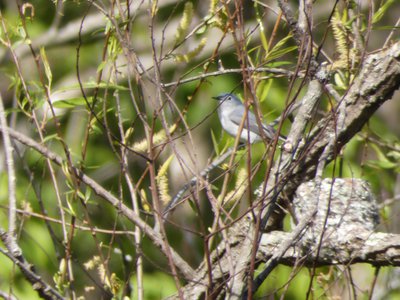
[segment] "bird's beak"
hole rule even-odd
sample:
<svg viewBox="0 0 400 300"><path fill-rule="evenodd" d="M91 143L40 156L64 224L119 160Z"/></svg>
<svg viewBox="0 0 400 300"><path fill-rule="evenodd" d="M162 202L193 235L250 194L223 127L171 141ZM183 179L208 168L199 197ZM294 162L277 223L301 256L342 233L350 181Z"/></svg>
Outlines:
<svg viewBox="0 0 400 300"><path fill-rule="evenodd" d="M217 96L213 97L212 98L212 99L217 100L219 100L219 97L215 97Z"/></svg>

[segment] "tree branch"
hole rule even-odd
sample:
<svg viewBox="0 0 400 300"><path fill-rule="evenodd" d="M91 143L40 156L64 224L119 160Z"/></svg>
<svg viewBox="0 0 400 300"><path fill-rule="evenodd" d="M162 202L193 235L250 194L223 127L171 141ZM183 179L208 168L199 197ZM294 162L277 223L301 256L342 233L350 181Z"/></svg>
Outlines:
<svg viewBox="0 0 400 300"><path fill-rule="evenodd" d="M325 153L327 162L332 161L343 147L353 136L357 134L374 113L385 101L389 100L400 85L400 41L389 48L367 56L354 82L335 110L339 115L328 115L316 125L306 142L297 148L297 155L293 157L292 166L288 169L292 172L279 173L278 185L275 189L291 199L301 183L313 179L320 157L332 139L336 140L335 146ZM361 262L372 262L371 258L377 259L377 264L386 264L398 263L398 248L396 242L389 239L393 238L398 239L396 235L375 234L369 233L368 238L364 237L361 242L357 243L359 237L351 237L355 239L352 243L358 250L359 255L350 257L346 260L340 259L333 259L327 260L323 250L324 244L321 245L322 250L318 257L317 263L331 264ZM231 239L231 256L237 259L236 274L236 280L241 280L250 261L251 241L249 237L254 234L254 226L251 215L251 213L233 225L228 232ZM210 256L213 263L213 278L216 284L215 290L223 293L225 282L229 273L224 243L219 246ZM183 294L191 299L198 299L206 294L207 288L206 268L203 263L196 271L195 283L189 283L182 289ZM289 248L278 262L294 263L295 259L287 260ZM273 256L275 252L268 252L268 256L264 255L264 260ZM343 119L341 126L336 123L337 119ZM265 244L264 235L262 235L261 244ZM373 251L367 252L371 243ZM263 252L259 249L257 253L257 257ZM395 245L393 249L389 248L390 243ZM279 233L283 236L289 236L291 234ZM383 245L383 248L378 249L379 245ZM275 246L271 244L269 250ZM282 213L278 218L284 217ZM278 242L282 244L282 238ZM310 263L316 260L310 259ZM271 199L271 195L266 195ZM236 295L231 291L231 295Z"/></svg>
<svg viewBox="0 0 400 300"><path fill-rule="evenodd" d="M73 170L82 181L84 183L90 187L96 194L104 199L116 208L126 217L140 228L165 255L165 245L160 234L156 232L146 223L131 209L126 206L121 200L117 198L91 178L79 170L79 168L72 166ZM34 149L44 156L60 166L64 165L64 161L60 156L49 150L44 146L39 144L35 141L28 137L10 128L6 129L9 133L10 137L31 148ZM183 275L188 280L194 277L194 271L182 258L178 253L171 249L171 255L172 259ZM0 128L1 131L5 130L4 128Z"/></svg>

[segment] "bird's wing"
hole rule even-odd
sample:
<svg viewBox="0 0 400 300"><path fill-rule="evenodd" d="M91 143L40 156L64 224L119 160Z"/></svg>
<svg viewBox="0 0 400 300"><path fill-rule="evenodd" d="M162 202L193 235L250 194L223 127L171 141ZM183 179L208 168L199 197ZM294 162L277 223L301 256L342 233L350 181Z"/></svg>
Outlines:
<svg viewBox="0 0 400 300"><path fill-rule="evenodd" d="M243 129L244 128L256 134L261 136L259 129L258 123L257 123L255 115L250 111L249 110L247 115L249 122L245 121ZM245 108L243 107L239 107L234 110L233 110L229 116L231 121L237 125L240 126L243 116L245 112ZM263 124L262 123L265 136L270 139L273 139L275 134L275 130L270 126Z"/></svg>

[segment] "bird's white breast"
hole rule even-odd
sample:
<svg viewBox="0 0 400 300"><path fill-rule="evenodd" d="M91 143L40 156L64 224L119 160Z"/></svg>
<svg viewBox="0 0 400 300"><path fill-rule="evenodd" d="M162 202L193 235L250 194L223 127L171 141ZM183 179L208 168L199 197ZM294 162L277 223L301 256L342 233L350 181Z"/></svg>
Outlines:
<svg viewBox="0 0 400 300"><path fill-rule="evenodd" d="M237 124L231 121L229 116L232 112L232 109L222 108L222 104L218 110L218 112L223 129L229 134L234 137L236 137L238 133L239 127ZM253 143L261 140L261 137L259 135L247 130L247 129L243 128L241 132L240 139L241 142L245 142L250 141L248 142Z"/></svg>

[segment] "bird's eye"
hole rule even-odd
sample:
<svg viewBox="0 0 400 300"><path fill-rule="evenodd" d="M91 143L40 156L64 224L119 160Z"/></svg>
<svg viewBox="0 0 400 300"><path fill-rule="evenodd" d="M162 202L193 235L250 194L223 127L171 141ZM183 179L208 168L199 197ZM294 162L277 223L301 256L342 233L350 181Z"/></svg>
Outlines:
<svg viewBox="0 0 400 300"><path fill-rule="evenodd" d="M228 96L227 99L229 102L231 100L231 96Z"/></svg>

